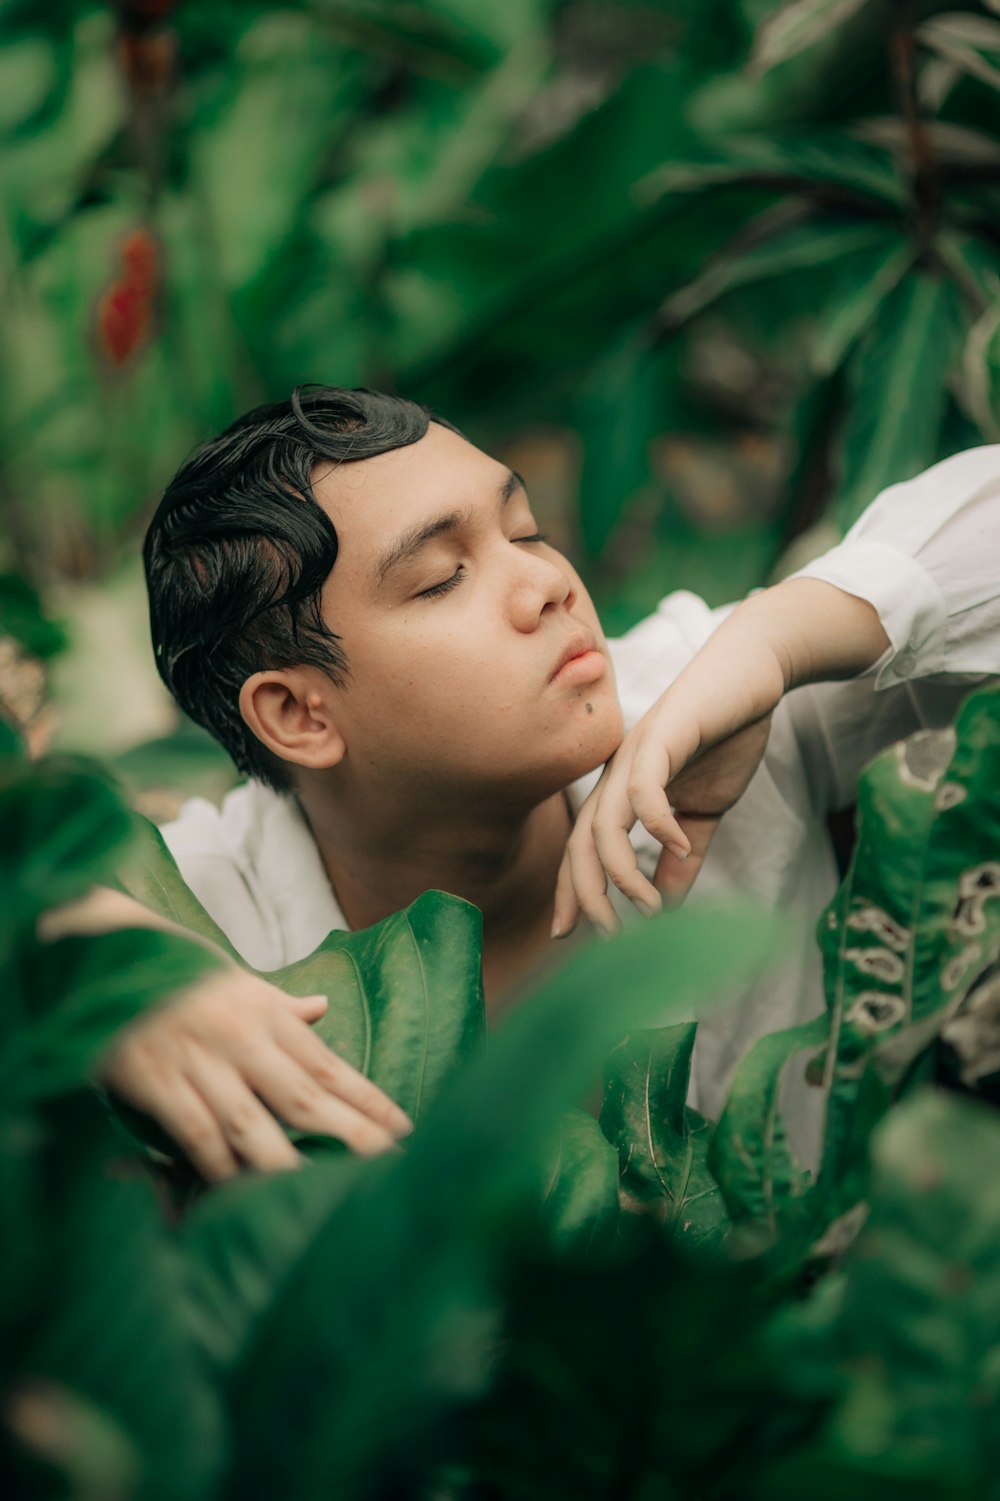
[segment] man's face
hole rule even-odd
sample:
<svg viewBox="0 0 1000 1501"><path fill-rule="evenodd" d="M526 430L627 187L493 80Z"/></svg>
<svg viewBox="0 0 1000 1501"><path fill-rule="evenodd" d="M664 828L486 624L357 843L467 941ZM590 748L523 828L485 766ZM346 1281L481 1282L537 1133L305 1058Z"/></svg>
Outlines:
<svg viewBox="0 0 1000 1501"><path fill-rule="evenodd" d="M344 688L333 689L335 717L355 776L403 785L522 798L548 796L608 758L622 738L622 718L606 644L592 601L576 572L561 554L539 539L528 498L516 476L454 433L433 423L420 442L374 458L333 468L319 465L313 476L314 493L336 527L341 549L323 593L323 618L342 639L350 675ZM595 649L557 670L570 648L580 653L591 643Z"/></svg>

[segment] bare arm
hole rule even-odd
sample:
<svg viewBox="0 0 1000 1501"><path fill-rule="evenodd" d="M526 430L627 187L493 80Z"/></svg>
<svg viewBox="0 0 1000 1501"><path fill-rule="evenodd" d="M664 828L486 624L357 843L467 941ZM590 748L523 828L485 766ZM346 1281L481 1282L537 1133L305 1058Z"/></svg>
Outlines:
<svg viewBox="0 0 1000 1501"><path fill-rule="evenodd" d="M890 644L875 609L867 602L823 581L797 577L750 597L734 611L623 740L579 814L559 872L553 932L559 937L573 929L581 910L606 933L618 931L619 923L606 892L609 877L647 916L661 908L664 897L679 902L696 877L722 815L745 790L765 751L771 714L786 690L814 682L854 676L872 665ZM653 884L640 872L628 833L638 819L664 847Z"/></svg>

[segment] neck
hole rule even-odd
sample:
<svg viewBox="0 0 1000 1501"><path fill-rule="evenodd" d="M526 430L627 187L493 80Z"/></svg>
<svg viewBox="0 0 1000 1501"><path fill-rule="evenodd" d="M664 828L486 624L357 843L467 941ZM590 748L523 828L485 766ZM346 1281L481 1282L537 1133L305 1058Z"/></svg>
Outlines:
<svg viewBox="0 0 1000 1501"><path fill-rule="evenodd" d="M315 785L300 789L299 802L310 826L339 905L351 929L364 928L409 905L424 891L437 888L475 903L484 917L484 959L530 940L551 926L556 876L573 820L564 792L557 792L540 802L523 808L467 806L452 794L439 803L415 792L408 800L384 795L341 797Z"/></svg>

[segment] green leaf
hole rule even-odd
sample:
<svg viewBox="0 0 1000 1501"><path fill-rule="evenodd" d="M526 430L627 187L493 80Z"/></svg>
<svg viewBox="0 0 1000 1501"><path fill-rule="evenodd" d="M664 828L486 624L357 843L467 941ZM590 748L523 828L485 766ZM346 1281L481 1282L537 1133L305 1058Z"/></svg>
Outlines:
<svg viewBox="0 0 1000 1501"><path fill-rule="evenodd" d="M794 1160L789 1149L779 1106L780 1083L786 1068L806 1050L814 1050L827 1042L828 1018L822 1016L813 1021L761 1037L740 1062L711 1142L708 1160L734 1224L749 1223L773 1241L786 1218L795 1214L812 1179Z"/></svg>
<svg viewBox="0 0 1000 1501"><path fill-rule="evenodd" d="M996 856L1000 834L1000 689L976 691L965 703L953 729L920 732L878 757L860 781L858 842L850 875L820 924L831 1038L824 1065L827 1110L821 1176L823 1192L836 1197L864 1145L854 1128L861 1095L881 1085L884 1101L902 1084L915 1059L925 1052L1000 957L1000 906ZM971 1030L970 1065L981 1040Z"/></svg>
<svg viewBox="0 0 1000 1501"><path fill-rule="evenodd" d="M807 130L787 135L779 132L730 136L712 144L712 149L686 160L678 154L668 164L659 166L634 185L636 200L648 205L668 194L700 193L725 185L757 182L777 193L800 192L809 188L828 193L832 202L844 202L845 193L866 202L904 208L907 195L897 173L882 151L843 130Z"/></svg>
<svg viewBox="0 0 1000 1501"><path fill-rule="evenodd" d="M158 828L138 813L130 813L131 842L119 862L111 884L154 912L214 944L232 959L242 963L239 955L217 923L212 919L187 885Z"/></svg>
<svg viewBox="0 0 1000 1501"><path fill-rule="evenodd" d="M299 1172L247 1177L216 1187L188 1214L181 1229L188 1280L185 1303L200 1345L217 1368L226 1372L236 1367L256 1335L257 1324L283 1290L288 1277L294 1276L312 1237L366 1171L365 1159L347 1155L335 1160L318 1160Z"/></svg>
<svg viewBox="0 0 1000 1501"><path fill-rule="evenodd" d="M96 1147L93 1130L96 1102L83 1098L52 1122L59 1149L50 1149L45 1169L48 1192L46 1235L38 1247L33 1281L14 1330L4 1330L5 1357L14 1360L19 1377L55 1384L97 1406L117 1422L131 1442L138 1465L137 1485L128 1493L141 1501L207 1501L216 1494L225 1454L220 1394L210 1381L183 1310L181 1270L150 1186L140 1179L124 1180L109 1171L103 1142ZM70 1430L69 1443L87 1443L89 1433ZM68 1469L83 1468L84 1457L70 1451Z"/></svg>
<svg viewBox="0 0 1000 1501"><path fill-rule="evenodd" d="M671 1236L692 1246L716 1245L730 1226L719 1185L707 1162L711 1124L686 1104L696 1026L692 1024L631 1033L612 1053L606 1066L601 1128L619 1154L623 1202L650 1210Z"/></svg>
<svg viewBox="0 0 1000 1501"><path fill-rule="evenodd" d="M880 224L827 222L810 218L805 224L793 222L812 213L808 204L783 202L751 222L694 281L669 296L658 312L658 322L666 329L677 328L731 290L785 274L838 263L842 258L863 250L878 250L883 256L899 250L898 230Z"/></svg>
<svg viewBox="0 0 1000 1501"><path fill-rule="evenodd" d="M54 757L38 762L0 761L0 953L5 954L17 932L47 909L84 895L93 883L113 879L114 864L131 836L131 819L113 786L94 764L80 758Z"/></svg>
<svg viewBox="0 0 1000 1501"><path fill-rule="evenodd" d="M104 934L67 937L57 941L30 946L21 955L20 973L23 993L28 996L31 1017L2 1057L5 1093L14 1101L28 1102L56 1095L84 1084L103 1051L120 1030L141 1015L221 967L221 961L198 943L177 935L146 929L126 929Z"/></svg>
<svg viewBox="0 0 1000 1501"><path fill-rule="evenodd" d="M63 648L66 642L65 633L61 626L47 616L38 593L21 577L11 574L0 574L0 636L10 636L31 654L44 659L53 656Z"/></svg>
<svg viewBox="0 0 1000 1501"><path fill-rule="evenodd" d="M676 1015L713 990L735 968L756 968L772 946L776 924L745 914L683 912L645 923L611 943L587 946L528 998L453 1084L406 1145L405 1156L373 1165L363 1191L352 1195L311 1238L263 1322L238 1374L239 1462L235 1486L285 1489L292 1454L304 1493L349 1496L373 1490L397 1473L419 1434L482 1388L493 1365L498 1329L494 1276L505 1246L530 1215L538 1193L537 1144L563 1110L588 1089L600 1062L623 1029ZM349 1300L327 1296L333 1288L351 1289Z"/></svg>
<svg viewBox="0 0 1000 1501"><path fill-rule="evenodd" d="M996 90L1000 90L1000 67L995 66L988 59L1000 60L1000 22L961 11L933 16L916 29L916 39L967 73Z"/></svg>
<svg viewBox="0 0 1000 1501"><path fill-rule="evenodd" d="M1000 1302L1000 1202L993 1169L1000 1147L1000 1124L993 1110L935 1092L925 1092L895 1109L874 1137L870 1216L851 1255L831 1351L849 1384L828 1430L835 1449L890 1476L937 1482L947 1495L986 1495L994 1482L1000 1446L994 1415L1000 1394L1000 1370L996 1357L996 1309Z"/></svg>
<svg viewBox="0 0 1000 1501"><path fill-rule="evenodd" d="M619 1219L618 1158L593 1116L575 1109L560 1120L555 1147L545 1154L543 1163L545 1187L542 1207L547 1239L563 1254L570 1250L584 1260L607 1249L615 1237Z"/></svg>
<svg viewBox="0 0 1000 1501"><path fill-rule="evenodd" d="M460 1062L466 1058L485 1037L485 1018L481 980L482 917L478 909L456 897L429 890L407 908L358 933L334 931L310 957L264 976L291 995L326 994L330 1007L313 1028L332 1050L370 1077L416 1121Z"/></svg>
<svg viewBox="0 0 1000 1501"><path fill-rule="evenodd" d="M758 78L775 66L811 46L858 11L868 0L789 0L764 20L757 31L748 68Z"/></svg>
<svg viewBox="0 0 1000 1501"><path fill-rule="evenodd" d="M593 558L599 555L629 503L650 480L650 444L671 425L666 404L665 353L651 349L644 335L632 333L589 371L581 383L575 424L582 437L583 446L579 493L580 531L584 547Z"/></svg>
<svg viewBox="0 0 1000 1501"><path fill-rule="evenodd" d="M913 246L896 240L850 256L833 298L822 309L820 329L809 351L810 363L816 375L827 376L839 369L850 350L874 320L883 304L913 263Z"/></svg>
<svg viewBox="0 0 1000 1501"><path fill-rule="evenodd" d="M848 410L843 431L836 514L845 531L883 488L911 477L928 467L936 455L947 392L946 380L955 350L956 310L950 284L921 273L913 273L900 283L884 302L872 327L856 348L848 365Z"/></svg>

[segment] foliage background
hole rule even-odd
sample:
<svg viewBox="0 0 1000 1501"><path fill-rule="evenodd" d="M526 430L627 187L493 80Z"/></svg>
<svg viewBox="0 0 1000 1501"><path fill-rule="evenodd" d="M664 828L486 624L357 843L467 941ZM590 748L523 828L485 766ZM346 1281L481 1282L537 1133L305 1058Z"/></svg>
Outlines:
<svg viewBox="0 0 1000 1501"><path fill-rule="evenodd" d="M821 550L880 488L967 444L995 437L999 28L989 5L957 9L907 0L709 0L515 0L498 7L471 0L198 0L62 0L45 7L3 0L0 10L0 494L3 504L0 687L37 739L118 757L137 788L225 787L230 773L203 736L181 728L150 667L136 557L145 521L165 480L187 450L248 406L310 380L393 388L430 403L525 473L546 527L584 569L612 633L629 625L673 587L690 587L714 603L737 597L795 558ZM66 636L39 621L31 589ZM47 685L36 659L54 657Z"/></svg>
<svg viewBox="0 0 1000 1501"><path fill-rule="evenodd" d="M886 752L865 777L853 869L821 921L828 1013L750 1051L715 1128L685 1107L692 1025L662 1026L781 940L756 913L644 926L561 971L484 1050L475 909L433 892L371 934L338 934L278 979L295 993L331 984L330 1041L394 1093L413 1085L413 1048L431 1062L409 1151L364 1164L316 1142L309 1171L231 1186L174 1223L136 1168L136 1142L86 1087L93 1061L120 1026L214 962L185 938L142 931L39 943L38 912L117 875L131 839L143 896L199 933L212 927L161 847L97 766L55 754L29 762L16 735L0 730L0 1483L24 1497L477 1497L587 1496L968 1498L997 1496L1000 944L1000 701L994 689L969 700L955 728ZM997 438L999 8L895 0L513 1L445 0L0 1L0 504L0 698L36 754L50 745L98 751L150 812L169 811L180 789L222 790L231 773L205 737L179 724L152 677L136 553L160 486L187 449L247 406L310 379L393 387L431 403L525 473L546 526L580 563L615 631L675 586L730 599L838 535L879 489L970 443ZM791 1158L779 1113L780 1077L804 1065L826 1102L822 1165L812 1178ZM568 1111L626 1026L632 1030L607 1061L601 1121ZM384 997L368 1060L359 1043L373 994ZM411 946L423 943L433 984L414 982Z"/></svg>

